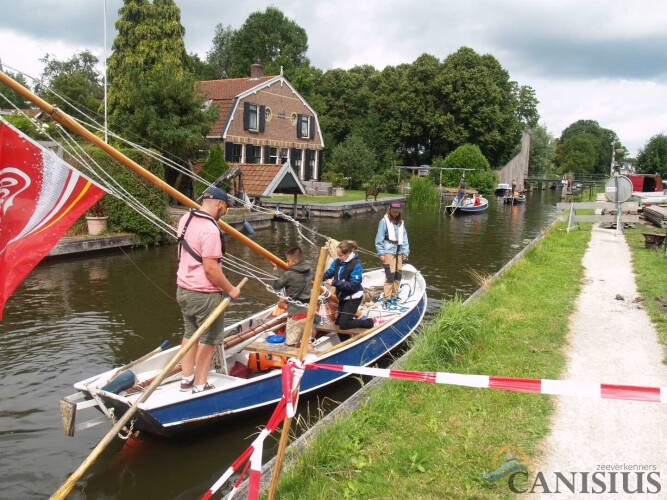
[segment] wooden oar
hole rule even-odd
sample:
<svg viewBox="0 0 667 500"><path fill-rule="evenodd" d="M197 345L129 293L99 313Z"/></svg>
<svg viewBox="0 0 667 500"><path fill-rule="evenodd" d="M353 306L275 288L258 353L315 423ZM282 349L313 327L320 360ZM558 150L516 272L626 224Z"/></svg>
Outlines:
<svg viewBox="0 0 667 500"><path fill-rule="evenodd" d="M320 251L318 262L312 288L310 301L299 351L298 358L301 362L305 358L310 339L319 296L317 292L320 288L326 262L328 251L326 247L322 247ZM282 464L291 426L292 418L286 417L282 427L280 441L275 463L269 494L269 500L274 500L280 475ZM298 391L300 380L293 389L294 393Z"/></svg>
<svg viewBox="0 0 667 500"><path fill-rule="evenodd" d="M116 435L135 414L140 404L147 400L154 391L171 372L171 371L181 360L190 349L194 347L215 321L227 308L231 302L231 297L225 297L181 349L163 368L161 372L153 381L147 389L116 423L79 467L60 487L51 498L56 499L65 499L86 471L112 441ZM237 287L241 289L245 284L248 278L244 278Z"/></svg>
<svg viewBox="0 0 667 500"><path fill-rule="evenodd" d="M24 87L6 74L0 70L0 83L4 83L8 87L31 102L44 111L53 119L65 127L93 143L112 157L147 180L185 206L200 209L200 205L183 194L108 144L85 128L60 109L48 103ZM219 219L218 224L224 231L256 252L285 270L289 269L288 264L223 221Z"/></svg>
<svg viewBox="0 0 667 500"><path fill-rule="evenodd" d="M165 340L161 345L152 351L145 355L129 363L122 367L118 368L114 374L107 382L107 384L114 380L120 373L131 368L136 365L148 359L154 355L162 351L167 348L170 344L168 340Z"/></svg>

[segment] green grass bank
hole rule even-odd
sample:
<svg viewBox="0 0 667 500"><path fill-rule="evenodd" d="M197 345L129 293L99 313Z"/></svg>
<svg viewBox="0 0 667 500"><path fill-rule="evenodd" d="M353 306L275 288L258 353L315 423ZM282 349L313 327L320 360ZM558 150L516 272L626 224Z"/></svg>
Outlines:
<svg viewBox="0 0 667 500"><path fill-rule="evenodd" d="M625 236L631 250L633 262L633 269L636 275L636 280L639 293L645 299L642 303L649 315L659 334L661 343L667 346L667 289L665 277L665 271L667 264L667 256L663 249L645 249L643 233L647 232L654 233L663 233L664 229L658 229L652 226L637 225L635 229L625 229ZM667 359L662 361L667 363Z"/></svg>
<svg viewBox="0 0 667 500"><path fill-rule="evenodd" d="M282 475L279 492L280 498L477 498L514 497L504 480L489 484L481 478L483 473L492 471L494 454L502 447L509 445L522 448L532 462L536 457L538 441L546 435L553 404L548 396L390 380L376 388L362 407L336 420L317 435L308 448L293 461ZM564 366L563 347L583 274L581 261L590 237L590 224L582 224L582 230L565 234L563 224L558 224L501 277L487 282L488 292L465 305L459 299L445 304L437 316L425 323L413 340L413 349L405 360L404 369L537 378L558 378ZM498 466L506 459L500 456Z"/></svg>

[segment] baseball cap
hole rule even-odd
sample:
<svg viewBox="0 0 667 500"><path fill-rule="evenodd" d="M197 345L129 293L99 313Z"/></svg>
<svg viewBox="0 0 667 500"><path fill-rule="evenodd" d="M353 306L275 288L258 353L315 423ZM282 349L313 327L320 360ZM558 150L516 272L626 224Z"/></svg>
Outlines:
<svg viewBox="0 0 667 500"><path fill-rule="evenodd" d="M202 195L202 199L215 199L224 201L228 203L228 196L226 191L220 188L213 187L207 189Z"/></svg>
<svg viewBox="0 0 667 500"><path fill-rule="evenodd" d="M395 203L391 203L390 208L393 209L401 209L401 203L399 203L393 202Z"/></svg>

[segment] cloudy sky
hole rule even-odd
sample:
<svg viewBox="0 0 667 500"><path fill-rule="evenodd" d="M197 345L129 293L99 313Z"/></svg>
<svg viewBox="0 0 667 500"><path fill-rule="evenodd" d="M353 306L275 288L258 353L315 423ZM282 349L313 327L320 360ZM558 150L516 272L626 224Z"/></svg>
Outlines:
<svg viewBox="0 0 667 500"><path fill-rule="evenodd" d="M215 26L219 23L239 28L250 13L274 5L305 29L309 38L308 56L314 65L324 70L337 67L348 68L358 64L370 64L378 68L412 61L422 53L430 53L442 59L462 46L468 46L480 53L491 53L519 84L532 86L536 90L542 122L555 137L571 123L580 119L594 119L604 127L614 130L633 155L654 135L667 130L667 3L661 1L579 0L471 0L467 1L435 0L279 0L269 3L253 0L177 0L182 12L182 22L186 30L186 48L204 57L210 48ZM37 77L43 68L39 60L47 51L60 59L68 58L78 50L87 49L101 57L104 45L103 28L104 0L0 0L0 59L4 65ZM114 35L113 24L123 0L107 0L108 47Z"/></svg>

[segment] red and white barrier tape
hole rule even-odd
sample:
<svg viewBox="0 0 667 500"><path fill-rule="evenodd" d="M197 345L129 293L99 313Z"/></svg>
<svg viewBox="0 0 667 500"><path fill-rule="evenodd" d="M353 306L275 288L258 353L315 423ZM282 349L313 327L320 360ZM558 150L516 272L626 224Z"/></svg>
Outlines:
<svg viewBox="0 0 667 500"><path fill-rule="evenodd" d="M667 403L667 388L618 385L587 382L519 378L461 374L442 372L417 372L331 364L313 363L306 366L310 369L322 369L376 377L390 378L480 388L498 389L507 391L537 393L566 396L577 396L598 399L613 399L663 403Z"/></svg>
<svg viewBox="0 0 667 500"><path fill-rule="evenodd" d="M263 442L287 416L293 417L298 403L298 389L293 397L294 390L306 369L323 369L353 374L468 387L495 389L518 392L538 393L565 396L577 396L598 399L612 399L662 403L667 403L667 388L619 385L586 382L460 374L444 372L420 372L373 368L348 365L339 365L311 362L316 358L310 354L303 363L293 358L282 368L282 383L283 395L266 426L254 441L210 489L202 496L202 500L207 500L245 463L244 469L227 498L232 499L249 467L250 471L248 498L253 500L259 498L260 489Z"/></svg>

